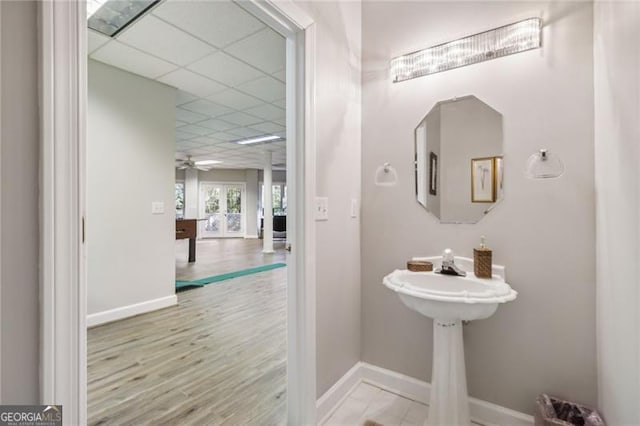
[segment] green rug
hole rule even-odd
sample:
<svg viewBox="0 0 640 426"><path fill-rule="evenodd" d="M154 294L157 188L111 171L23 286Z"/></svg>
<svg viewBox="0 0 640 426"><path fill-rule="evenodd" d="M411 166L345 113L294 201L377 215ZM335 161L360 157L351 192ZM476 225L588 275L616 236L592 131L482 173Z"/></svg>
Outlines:
<svg viewBox="0 0 640 426"><path fill-rule="evenodd" d="M179 289L189 287L201 287L205 285L248 275L254 274L279 268L286 266L286 263L274 263L246 269L208 277L190 281L186 281L176 280L176 289Z"/></svg>

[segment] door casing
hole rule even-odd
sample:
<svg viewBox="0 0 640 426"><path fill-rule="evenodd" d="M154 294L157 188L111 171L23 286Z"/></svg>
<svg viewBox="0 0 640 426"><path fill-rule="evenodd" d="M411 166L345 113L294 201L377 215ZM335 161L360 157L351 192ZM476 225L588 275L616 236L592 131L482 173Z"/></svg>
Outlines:
<svg viewBox="0 0 640 426"><path fill-rule="evenodd" d="M84 243L84 227L86 218L86 169L87 52L86 1L51 0L39 2L39 71L41 150L40 161L40 395L42 404L62 404L65 408L64 423L70 425L87 424L86 327L86 249ZM288 232L293 249L288 260L287 401L287 420L290 425L316 424L315 309L315 224L313 216L316 177L315 160L315 83L316 27L312 18L291 0L248 0L235 3L257 17L286 38L287 63L286 67L287 139L287 158L291 160L287 172L291 219Z"/></svg>

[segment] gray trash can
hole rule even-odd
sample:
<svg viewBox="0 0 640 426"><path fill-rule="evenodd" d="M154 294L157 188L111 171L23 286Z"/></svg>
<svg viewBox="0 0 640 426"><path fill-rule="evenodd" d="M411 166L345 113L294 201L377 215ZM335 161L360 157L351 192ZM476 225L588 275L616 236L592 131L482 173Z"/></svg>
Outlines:
<svg viewBox="0 0 640 426"><path fill-rule="evenodd" d="M535 426L606 426L600 414L594 409L590 407L553 397L546 394L540 394L536 400L535 422Z"/></svg>

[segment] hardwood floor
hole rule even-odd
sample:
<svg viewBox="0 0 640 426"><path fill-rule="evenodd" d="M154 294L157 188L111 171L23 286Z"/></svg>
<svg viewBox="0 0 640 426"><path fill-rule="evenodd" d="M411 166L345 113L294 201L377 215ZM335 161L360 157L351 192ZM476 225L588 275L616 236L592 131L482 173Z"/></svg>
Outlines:
<svg viewBox="0 0 640 426"><path fill-rule="evenodd" d="M285 424L286 418L286 267L213 284L179 293L177 306L100 326L88 330L88 409L89 425L149 425L268 425ZM274 255L262 255L259 240L199 241L197 264L187 265L186 258L187 249L176 246L177 279L192 279L285 260L285 251L279 247Z"/></svg>
<svg viewBox="0 0 640 426"><path fill-rule="evenodd" d="M286 262L285 242L281 241L274 241L274 254L262 254L262 240L256 239L214 239L210 240L197 240L196 263L188 264L188 240L176 240L176 280L190 280L239 270L276 262Z"/></svg>

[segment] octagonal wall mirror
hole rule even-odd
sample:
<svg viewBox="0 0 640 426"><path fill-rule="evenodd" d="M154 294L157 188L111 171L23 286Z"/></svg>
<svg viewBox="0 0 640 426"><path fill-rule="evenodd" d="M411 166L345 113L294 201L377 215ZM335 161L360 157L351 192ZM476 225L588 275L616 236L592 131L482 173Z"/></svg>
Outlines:
<svg viewBox="0 0 640 426"><path fill-rule="evenodd" d="M502 200L504 191L503 166L503 136L502 115L494 109L474 96L466 96L438 102L418 125L415 130L415 189L417 202L442 223L476 223L485 215L490 212L495 204Z"/></svg>

